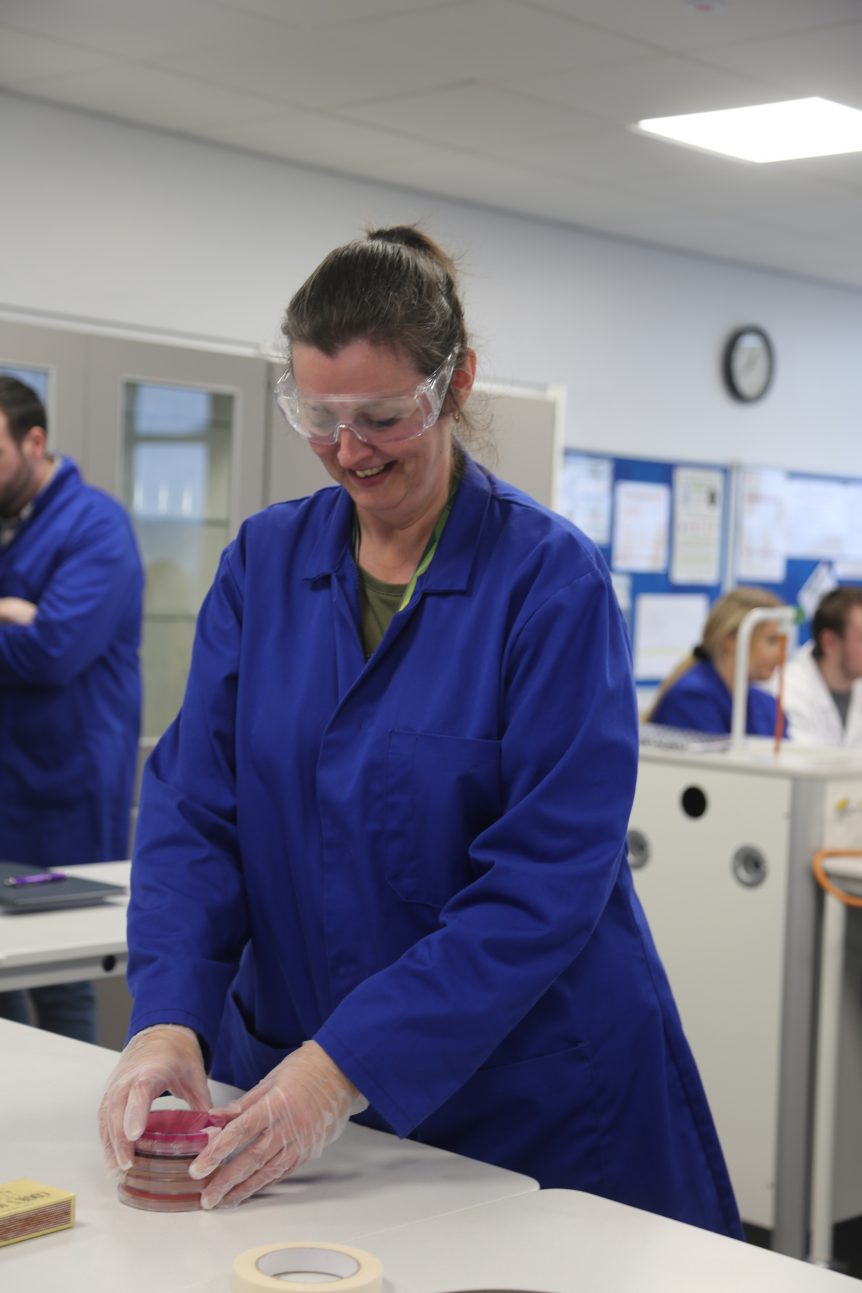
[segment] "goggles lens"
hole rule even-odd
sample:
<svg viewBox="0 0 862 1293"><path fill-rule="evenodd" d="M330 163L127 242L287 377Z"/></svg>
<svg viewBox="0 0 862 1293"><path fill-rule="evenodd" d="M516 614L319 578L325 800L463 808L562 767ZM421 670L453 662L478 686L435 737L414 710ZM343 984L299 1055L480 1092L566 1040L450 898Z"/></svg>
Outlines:
<svg viewBox="0 0 862 1293"><path fill-rule="evenodd" d="M416 438L437 422L455 367L456 356L452 352L437 370L417 385L412 393L397 395L327 395L303 396L298 390L291 370L286 371L276 382L276 402L285 419L292 428L309 441L316 444L336 444L343 429L349 429L364 443L384 444Z"/></svg>

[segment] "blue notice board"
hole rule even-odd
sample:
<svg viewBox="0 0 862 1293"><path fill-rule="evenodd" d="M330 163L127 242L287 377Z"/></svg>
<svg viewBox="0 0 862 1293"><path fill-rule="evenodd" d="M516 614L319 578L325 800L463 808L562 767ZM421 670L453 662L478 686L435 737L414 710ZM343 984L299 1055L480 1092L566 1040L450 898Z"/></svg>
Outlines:
<svg viewBox="0 0 862 1293"><path fill-rule="evenodd" d="M709 606L726 588L729 570L729 519L731 512L731 471L725 465L612 456L565 449L558 500L559 510L595 540L609 566L632 641L637 683L646 686L656 685L697 642Z"/></svg>
<svg viewBox="0 0 862 1293"><path fill-rule="evenodd" d="M862 478L749 468L737 468L735 508L737 519L731 568L735 582L758 585L768 589L790 605L818 600L831 584L862 583ZM800 643L810 638L810 620L806 618L799 630ZM768 550L770 531L778 537L771 555ZM758 477L766 483L761 491L757 488Z"/></svg>

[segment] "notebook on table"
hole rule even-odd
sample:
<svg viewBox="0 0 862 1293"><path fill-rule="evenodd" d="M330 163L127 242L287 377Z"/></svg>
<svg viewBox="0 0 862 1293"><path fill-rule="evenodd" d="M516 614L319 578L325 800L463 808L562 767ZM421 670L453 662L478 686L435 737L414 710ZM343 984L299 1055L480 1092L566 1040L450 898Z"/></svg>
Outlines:
<svg viewBox="0 0 862 1293"><path fill-rule="evenodd" d="M61 878L13 884L6 883L11 879L19 878L25 881L31 876L40 877L51 873L44 868L9 862L0 862L0 911L11 914L94 905L114 896L122 895L126 892L122 886L75 876L73 868L60 874Z"/></svg>

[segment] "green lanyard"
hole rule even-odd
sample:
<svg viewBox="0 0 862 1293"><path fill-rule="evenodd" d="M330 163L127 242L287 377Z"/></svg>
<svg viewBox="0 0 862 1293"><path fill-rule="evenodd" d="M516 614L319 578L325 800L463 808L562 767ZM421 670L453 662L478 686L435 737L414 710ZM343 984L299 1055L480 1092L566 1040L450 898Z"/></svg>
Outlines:
<svg viewBox="0 0 862 1293"><path fill-rule="evenodd" d="M456 473L446 504L437 522L419 563L406 587L397 614L406 609L411 600L419 578L429 567L435 554L450 514L460 481L460 474ZM354 553L358 552L358 525L354 510L353 525L353 539Z"/></svg>
<svg viewBox="0 0 862 1293"><path fill-rule="evenodd" d="M454 485L446 504L438 520L425 551L406 588L398 609L399 613L404 610L409 604L420 576L428 569L434 556L450 513L454 496Z"/></svg>

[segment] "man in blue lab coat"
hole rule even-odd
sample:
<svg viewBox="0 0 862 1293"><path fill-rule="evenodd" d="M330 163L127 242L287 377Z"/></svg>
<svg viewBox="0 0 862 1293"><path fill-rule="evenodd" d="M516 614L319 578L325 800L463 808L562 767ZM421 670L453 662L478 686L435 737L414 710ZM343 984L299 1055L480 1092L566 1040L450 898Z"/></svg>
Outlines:
<svg viewBox="0 0 862 1293"><path fill-rule="evenodd" d="M0 377L0 786L0 857L47 868L127 857L141 700L139 659L143 574L130 524L119 503L84 483L73 461L47 453L45 408L35 391L13 377ZM30 1001L40 1026L85 1040L95 1040L94 994L90 984L70 984L31 989ZM0 1014L24 1022L29 1018L25 993L0 993Z"/></svg>
<svg viewBox="0 0 862 1293"><path fill-rule="evenodd" d="M203 1206L238 1202L322 1151L349 1118L535 1176L544 1185L585 1189L726 1233L738 1234L738 1215L704 1094L630 877L624 843L637 770L637 723L628 644L607 571L593 546L574 527L480 469L459 447L474 370L448 260L418 231L395 229L346 248L296 295L287 315L292 367L279 384L279 405L340 486L252 517L227 550L201 612L184 707L150 760L145 776L129 923L133 1034L102 1099L101 1132L109 1164L126 1166L152 1099L167 1087L200 1108L209 1102L205 1072L251 1090L224 1115L230 1120L190 1169L204 1181ZM341 332L353 298L360 322ZM435 343L422 350L414 337L431 332Z"/></svg>

